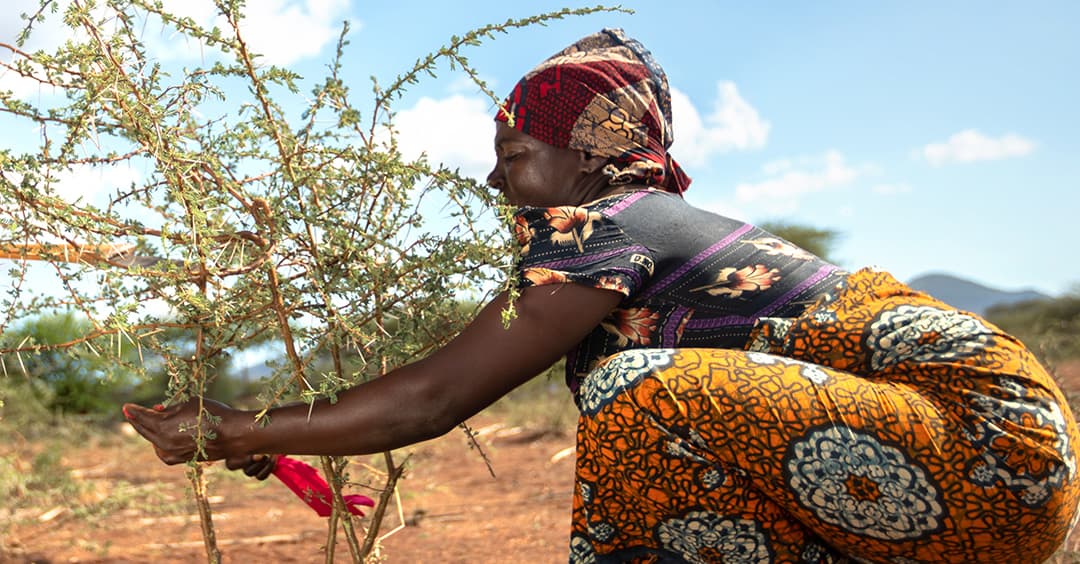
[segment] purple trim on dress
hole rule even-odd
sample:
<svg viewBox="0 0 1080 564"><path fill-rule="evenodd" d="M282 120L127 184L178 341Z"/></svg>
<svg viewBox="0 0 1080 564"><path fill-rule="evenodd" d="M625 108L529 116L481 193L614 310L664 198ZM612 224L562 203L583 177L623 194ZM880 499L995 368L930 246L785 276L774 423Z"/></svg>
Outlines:
<svg viewBox="0 0 1080 564"><path fill-rule="evenodd" d="M832 273L840 269L833 265L824 265L815 273L772 302L766 307L755 314L755 318L760 317L766 317L774 311L778 309L789 301L795 296L804 291L811 286L819 282Z"/></svg>
<svg viewBox="0 0 1080 564"><path fill-rule="evenodd" d="M696 319L688 322L686 328L695 330L702 329L712 329L727 326L754 324L754 318L737 315L730 315L722 317L703 319Z"/></svg>
<svg viewBox="0 0 1080 564"><path fill-rule="evenodd" d="M638 245L611 250L603 253L585 255L575 258L549 262L542 262L534 264L526 265L525 268L548 268L552 270L558 270L568 266L574 266L595 261L613 256L630 252L640 252L646 254L650 254L646 247Z"/></svg>
<svg viewBox="0 0 1080 564"><path fill-rule="evenodd" d="M623 199L606 210L605 210L604 214L610 217L615 215L622 211L649 193L649 191L640 191L632 194Z"/></svg>
<svg viewBox="0 0 1080 564"><path fill-rule="evenodd" d="M664 279L658 282L643 294L642 298L649 298L658 293L687 273L709 257L725 247L736 241L741 236L753 229L753 225L745 224L734 231L727 236L703 251Z"/></svg>
<svg viewBox="0 0 1080 564"><path fill-rule="evenodd" d="M670 315L662 336L662 341L659 346L666 347L674 347L678 346L676 332L683 319L693 309L683 306L677 306Z"/></svg>

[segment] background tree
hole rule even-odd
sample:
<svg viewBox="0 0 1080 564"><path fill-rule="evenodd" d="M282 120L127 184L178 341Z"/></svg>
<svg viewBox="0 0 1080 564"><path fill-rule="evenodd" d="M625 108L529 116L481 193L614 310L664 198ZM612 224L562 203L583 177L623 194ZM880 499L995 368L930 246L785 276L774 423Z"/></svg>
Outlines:
<svg viewBox="0 0 1080 564"><path fill-rule="evenodd" d="M815 227L783 220L773 220L760 223L760 227L830 262L838 262L832 255L835 246L839 241L841 237L840 233L834 230Z"/></svg>
<svg viewBox="0 0 1080 564"><path fill-rule="evenodd" d="M108 349L109 339L86 339L92 328L88 321L71 312L42 315L24 320L15 328L0 336L0 349L37 349L31 353L16 355L17 368L22 377L9 377L9 386L23 386L47 409L57 415L77 415L90 416L90 420L115 421L120 416L116 406L125 401L158 402L168 392L169 380L165 359L152 350L139 351L132 347L116 350ZM232 367L232 357L224 355L207 369L211 374L207 391L210 396L225 402L233 401L244 392L242 383L230 374ZM195 343L194 334L189 330L169 328L158 333L156 340L178 357L193 356ZM66 346L77 342L81 346ZM10 410L19 406L5 406Z"/></svg>
<svg viewBox="0 0 1080 564"><path fill-rule="evenodd" d="M599 9L568 10L481 28L452 39L388 85L374 84L372 101L359 107L342 79L346 24L326 77L302 94L301 77L287 69L264 65L241 36L242 0L215 0L224 27L208 29L149 0L42 1L16 45L0 44L14 59L2 66L57 93L32 103L0 91L0 109L15 125L41 131L33 149L0 148L0 246L17 249L53 245L80 250L127 244L139 255L164 259L119 263L45 252L53 277L45 284L30 274L27 261L16 263L11 291L0 299L0 332L29 315L60 310L73 310L87 332L73 342L8 345L0 353L6 358L105 343L104 350L152 351L168 376L168 402L203 397L226 356L258 342L280 341L285 359L259 395L263 410L282 402L334 396L339 390L425 354L452 336L465 322L456 297L493 290L495 284L477 285L513 263L503 243L506 229L491 215L492 195L478 183L441 164L403 158L395 141L392 106L407 86L445 63L477 77L462 50L514 28ZM348 478L346 458L322 459L335 497L326 543L329 562L340 524L355 562L370 552L402 467L385 452L387 480L361 546L339 490ZM125 170L137 179L112 188L107 201L72 202L61 197L61 180L101 169ZM201 46L208 64L193 68L171 68L156 59L141 37L144 29L156 29ZM20 46L44 18L61 18L70 31L66 43L51 51L25 52ZM220 560L200 463L189 464L209 561ZM164 337L172 329L191 337L184 344ZM135 364L136 378L149 378L148 367ZM196 427L196 441L206 440L207 426ZM399 328L393 334L384 327L391 315ZM424 212L443 209L440 218Z"/></svg>
<svg viewBox="0 0 1080 564"><path fill-rule="evenodd" d="M1076 288L1067 295L1052 299L1028 301L994 306L989 309L986 315L989 320L1025 343L1045 361L1052 365L1074 359L1080 358L1080 288Z"/></svg>
<svg viewBox="0 0 1080 564"><path fill-rule="evenodd" d="M116 360L115 351L100 351L88 340L83 347L61 349L57 347L66 343L81 341L91 328L89 322L69 312L42 316L26 321L16 329L4 335L0 342L4 348L35 346L41 347L40 352L20 356L17 360L25 378L25 385L41 403L52 411L61 414L98 414L115 411L117 390L130 389L134 380L134 373ZM12 379L15 385L19 385L19 379Z"/></svg>

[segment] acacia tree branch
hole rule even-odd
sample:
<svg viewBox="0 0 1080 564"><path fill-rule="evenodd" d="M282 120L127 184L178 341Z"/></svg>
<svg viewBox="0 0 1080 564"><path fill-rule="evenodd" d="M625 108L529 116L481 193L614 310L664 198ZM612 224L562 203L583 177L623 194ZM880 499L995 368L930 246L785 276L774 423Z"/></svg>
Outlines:
<svg viewBox="0 0 1080 564"><path fill-rule="evenodd" d="M228 24L223 32L168 13L154 0L111 1L92 10L85 0L73 0L64 21L80 33L51 54L22 52L21 46L0 45L20 60L11 66L58 89L67 100L30 103L0 95L0 108L9 118L40 128L42 140L36 152L11 158L0 152L0 216L14 226L0 244L59 242L76 248L119 241L162 258L167 267L94 270L102 261L75 270L61 267L61 256L45 253L67 293L18 306L2 322L59 307L72 307L93 324L85 334L53 345L0 343L0 353L16 354L99 345L98 339L126 339L157 352L169 379L169 400L198 397L200 417L208 417L201 403L218 359L257 341L280 340L286 361L260 396L265 410L292 394L304 400L327 396L439 347L464 313L453 305L458 279L474 278L509 264L493 244L504 236L475 223L475 207L492 199L479 185L425 159L407 160L397 148L390 107L409 84L445 62L484 85L460 50L507 30L576 13L567 11L487 26L453 39L384 89L377 88L366 128L340 74L347 26L343 26L331 71L310 101L297 130L274 86L289 89L280 96L300 96L295 75L284 68L258 66L240 32L240 1L216 0ZM170 84L172 69L148 57L136 24L155 15L171 31L221 52L207 68L186 69ZM345 460L323 461L329 482L335 485L328 551L341 524L355 561L370 553L403 468L386 452L387 480L362 545L340 498ZM61 200L63 176L91 166L104 170L136 167L147 178L115 189L105 210ZM209 560L220 558L200 465L190 470ZM442 228L420 209L433 205L432 198L443 198L450 217L460 218L465 227L435 236ZM158 320L139 312L147 299L161 300L173 309L176 320ZM244 81L252 94L238 101L223 99L224 86ZM15 289L3 303L17 305L28 291L24 263ZM214 116L221 100L234 108ZM89 290L85 283L87 273L99 274Z"/></svg>

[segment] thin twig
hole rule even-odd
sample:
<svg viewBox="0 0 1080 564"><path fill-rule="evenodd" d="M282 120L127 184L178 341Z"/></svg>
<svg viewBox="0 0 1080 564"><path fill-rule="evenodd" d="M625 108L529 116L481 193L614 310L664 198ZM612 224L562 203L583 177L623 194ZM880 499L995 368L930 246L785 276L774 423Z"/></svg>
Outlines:
<svg viewBox="0 0 1080 564"><path fill-rule="evenodd" d="M386 511L394 495L398 481L404 473L406 465L404 460L401 465L395 466L393 455L389 450L384 453L384 459L387 469L387 476L384 486L372 515L371 525L368 530L360 553L366 555L371 553L379 536L379 528L385 516Z"/></svg>
<svg viewBox="0 0 1080 564"><path fill-rule="evenodd" d="M198 508L204 544L209 564L221 564L222 555L217 545L216 535L212 519L212 514L206 490L206 483L202 463L195 462L191 465L188 473Z"/></svg>

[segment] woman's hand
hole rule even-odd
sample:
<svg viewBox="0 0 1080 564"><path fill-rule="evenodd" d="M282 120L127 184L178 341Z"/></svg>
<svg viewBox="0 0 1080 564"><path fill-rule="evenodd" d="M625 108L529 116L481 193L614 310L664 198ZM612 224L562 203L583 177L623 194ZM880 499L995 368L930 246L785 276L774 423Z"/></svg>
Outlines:
<svg viewBox="0 0 1080 564"><path fill-rule="evenodd" d="M124 404L123 409L124 415L139 434L152 443L159 458L167 464L178 464L195 459L197 447L195 438L197 434L197 423L200 401L196 398L181 404L159 409L149 409L133 404ZM201 403L210 416L204 415L198 423L205 438L204 455L199 460L214 460L244 455L229 451L230 429L235 428L233 424L240 412L222 403L203 398Z"/></svg>
<svg viewBox="0 0 1080 564"><path fill-rule="evenodd" d="M279 456L277 455L271 455L255 454L257 455L235 457L226 459L226 465L229 470L242 470L247 476L256 478L261 481L267 479L275 470Z"/></svg>

